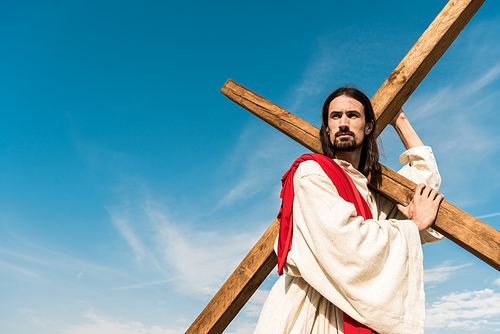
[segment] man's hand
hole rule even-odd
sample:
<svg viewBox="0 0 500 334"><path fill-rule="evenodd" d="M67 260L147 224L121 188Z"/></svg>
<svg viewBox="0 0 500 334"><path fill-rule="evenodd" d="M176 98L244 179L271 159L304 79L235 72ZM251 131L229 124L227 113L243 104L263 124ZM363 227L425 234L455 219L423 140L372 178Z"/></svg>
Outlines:
<svg viewBox="0 0 500 334"><path fill-rule="evenodd" d="M416 188L414 196L410 204L406 208L398 203L398 208L406 217L414 222L417 226L419 231L425 230L432 225L436 218L438 209L441 202L444 198L444 195L440 194L435 190L430 187L420 183Z"/></svg>
<svg viewBox="0 0 500 334"><path fill-rule="evenodd" d="M398 112L393 118L389 124L396 128L396 124L400 119L405 121L406 117L404 113L402 107Z"/></svg>
<svg viewBox="0 0 500 334"><path fill-rule="evenodd" d="M420 146L425 146L411 125L409 121L406 117L402 109L401 108L393 118L390 123L394 127L401 139L406 149L408 149Z"/></svg>

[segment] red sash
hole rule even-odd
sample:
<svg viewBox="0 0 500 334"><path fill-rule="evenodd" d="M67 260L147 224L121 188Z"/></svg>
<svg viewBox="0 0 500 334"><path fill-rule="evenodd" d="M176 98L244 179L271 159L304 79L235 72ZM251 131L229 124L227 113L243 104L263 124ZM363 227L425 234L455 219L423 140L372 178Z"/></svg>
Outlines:
<svg viewBox="0 0 500 334"><path fill-rule="evenodd" d="M308 160L312 160L316 161L331 180L341 197L346 201L354 204L358 215L362 215L364 219L371 219L372 215L366 202L357 189L352 180L341 167L336 164L332 159L320 154L304 154L293 163L290 169L286 172L282 178L282 189L281 194L282 204L278 216L280 227L278 245L278 274L282 275L284 266L288 252L291 248L292 228L292 208L294 196L293 177L300 163ZM369 334L376 333L344 313L344 334Z"/></svg>

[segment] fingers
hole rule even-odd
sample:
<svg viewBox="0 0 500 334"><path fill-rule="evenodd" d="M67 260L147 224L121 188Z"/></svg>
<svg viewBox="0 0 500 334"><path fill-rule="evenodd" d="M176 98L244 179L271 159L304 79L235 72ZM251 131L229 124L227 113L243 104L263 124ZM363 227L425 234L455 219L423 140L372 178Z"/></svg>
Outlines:
<svg viewBox="0 0 500 334"><path fill-rule="evenodd" d="M393 126L395 126L398 119L402 117L400 116L403 115L404 117L404 113L402 107L395 115L391 121L390 124Z"/></svg>
<svg viewBox="0 0 500 334"><path fill-rule="evenodd" d="M437 191L429 187L426 188L430 188L429 194L428 196L431 200L435 200L436 198L439 194Z"/></svg>
<svg viewBox="0 0 500 334"><path fill-rule="evenodd" d="M422 183L418 185L417 186L415 190L414 197L416 197L420 195L421 196L423 191L426 187L426 185Z"/></svg>
<svg viewBox="0 0 500 334"><path fill-rule="evenodd" d="M435 199L435 201L438 201L440 203L443 199L444 201L445 196L442 194L438 194L438 195Z"/></svg>
<svg viewBox="0 0 500 334"><path fill-rule="evenodd" d="M432 190L429 195L429 198L435 201L440 202L444 199L444 195L443 194L439 194L439 192L433 189Z"/></svg>
<svg viewBox="0 0 500 334"><path fill-rule="evenodd" d="M425 198L429 198L432 200L437 200L438 196L442 196L439 200L440 202L443 198L444 200L444 195L438 194L440 193L429 186L424 185L426 184L421 183L416 187L414 197L420 196Z"/></svg>
<svg viewBox="0 0 500 334"><path fill-rule="evenodd" d="M404 206L400 204L397 204L398 209L402 214L408 218L409 218L409 210L408 206Z"/></svg>
<svg viewBox="0 0 500 334"><path fill-rule="evenodd" d="M432 188L424 185L424 189L423 187L421 194L423 197L431 197L430 195L433 190Z"/></svg>
<svg viewBox="0 0 500 334"><path fill-rule="evenodd" d="M412 202L407 206L409 207L398 206L398 208L406 217L414 222L419 230L421 231L431 226L436 219L440 203L445 197L437 191L422 183L422 184L417 185Z"/></svg>

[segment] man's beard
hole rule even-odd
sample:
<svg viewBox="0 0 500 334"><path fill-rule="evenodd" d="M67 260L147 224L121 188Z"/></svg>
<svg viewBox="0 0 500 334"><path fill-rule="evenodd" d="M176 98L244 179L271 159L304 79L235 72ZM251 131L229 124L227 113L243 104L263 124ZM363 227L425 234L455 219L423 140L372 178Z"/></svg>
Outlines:
<svg viewBox="0 0 500 334"><path fill-rule="evenodd" d="M340 131L336 133L335 138L333 145L334 150L337 151L342 151L351 152L356 150L362 146L364 142L358 143L356 143L355 133L349 131L341 132ZM337 137L344 134L349 134L352 138L340 140Z"/></svg>

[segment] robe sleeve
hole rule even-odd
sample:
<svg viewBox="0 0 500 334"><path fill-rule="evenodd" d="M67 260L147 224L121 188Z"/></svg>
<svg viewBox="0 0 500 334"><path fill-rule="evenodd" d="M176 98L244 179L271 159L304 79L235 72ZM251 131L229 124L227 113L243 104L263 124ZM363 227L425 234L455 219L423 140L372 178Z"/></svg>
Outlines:
<svg viewBox="0 0 500 334"><path fill-rule="evenodd" d="M441 179L435 159L431 147L427 146L413 147L401 154L400 161L404 166L397 172L417 184L423 183L431 187L436 190L439 190L441 183ZM377 206L382 214L386 215L381 217L385 217L397 219L407 219L402 213L401 214L396 206L384 198L380 196ZM420 231L420 236L422 244L440 241L446 238L441 234L430 227L424 231Z"/></svg>
<svg viewBox="0 0 500 334"><path fill-rule="evenodd" d="M294 177L293 232L291 249L288 255L285 269L289 275L301 277L324 297L355 319L380 333L418 333L423 326L424 312L422 253L418 229L411 220L376 220L372 219L364 221L362 217L357 217L354 205L343 200L330 180L315 161L306 161L300 165Z"/></svg>
<svg viewBox="0 0 500 334"><path fill-rule="evenodd" d="M404 166L397 172L412 181L418 184L422 182L438 191L441 184L441 178L438 169L431 147L427 146L421 146L412 148L402 153L400 157L400 161Z"/></svg>

